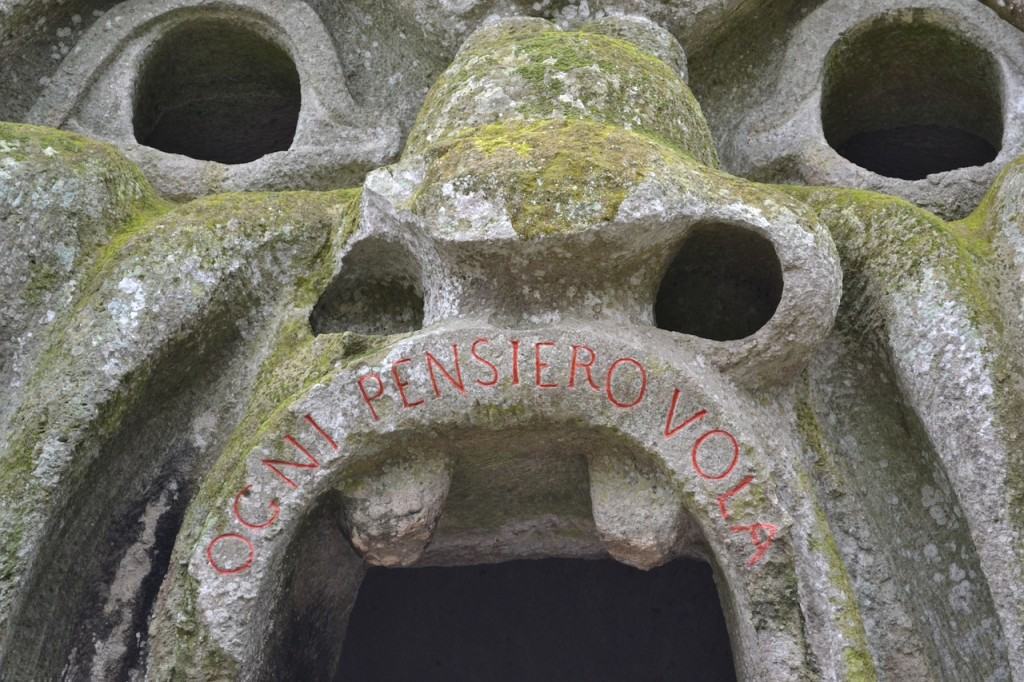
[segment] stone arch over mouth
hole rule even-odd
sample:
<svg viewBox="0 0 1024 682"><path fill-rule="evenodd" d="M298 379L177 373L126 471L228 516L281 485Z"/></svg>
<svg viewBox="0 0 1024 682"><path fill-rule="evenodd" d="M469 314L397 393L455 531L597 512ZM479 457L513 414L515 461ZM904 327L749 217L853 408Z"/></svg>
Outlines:
<svg viewBox="0 0 1024 682"><path fill-rule="evenodd" d="M232 657L246 674L262 675L271 653L281 657L288 627L309 604L336 627L343 625L365 566L469 565L523 558L594 558L608 555L639 568L651 568L682 556L703 558L715 567L739 675L776 674L774 659L762 654L767 647L804 659L807 651L798 602L792 598L796 575L786 513L775 505L759 426L744 416L744 399L717 376L702 372L697 361L680 365L683 354L662 355L615 341L613 332L595 330L584 339L571 332L520 333L463 330L421 334L339 372L295 399L245 456L245 472L235 467L236 488L208 509L182 581L197 585L196 616L219 651ZM312 599L302 590L321 574L309 548L329 545L324 572L347 566L332 596ZM755 618L762 609L771 609L773 619Z"/></svg>
<svg viewBox="0 0 1024 682"><path fill-rule="evenodd" d="M710 573L719 572L695 520L677 504L668 472L614 431L573 421L551 421L539 415L514 423L490 407L476 413L467 424L383 434L369 455L355 459L310 509L285 554L287 582L278 612L277 635L260 675L275 680L287 671L318 679L359 679L364 666L377 663L374 651L360 648L382 628L393 633L395 650L385 657L399 670L402 657L413 657L431 634L417 629L417 622L433 622L433 636L478 639L483 631L460 631L460 625L485 617L477 608L490 602L494 621L524 605L509 600L519 590L537 590L536 606L553 609L549 635L558 632L558 615L574 609L590 614L591 630L582 635L584 642L614 634L616 623L600 618L616 591L628 602L631 589L664 593L674 584L672 624L648 616L639 626L686 651L691 617L712 618L698 639L712 655L697 655L715 679L735 679L724 610ZM459 603L442 606L434 596L404 614L382 589L439 591L458 579ZM645 644L621 642L616 659L621 664L645 653ZM460 646L457 668L497 680L473 667L475 658ZM650 575L610 562L609 552L624 562L650 567L665 562ZM606 591L585 601L579 591L586 585ZM551 666L566 665L564 652L545 661ZM521 648L533 641L528 633L513 637ZM488 569L505 578L501 581L479 579ZM513 656L513 650L498 647L494 656ZM380 620L389 614L400 620L390 626ZM643 670L644 660L640 657L628 665ZM542 568L522 559L544 560ZM567 584L575 584L575 591L559 592ZM443 657L443 645L430 655ZM509 593L494 591L501 584Z"/></svg>
<svg viewBox="0 0 1024 682"><path fill-rule="evenodd" d="M378 600L360 607L360 599L379 600L359 592L367 581L394 585L415 579L420 568L444 585L444 572L494 566L515 581L531 580L554 610L581 606L555 591L555 586L574 577L615 590L630 586L666 590L668 580L678 580L676 598L699 603L673 612L678 619L710 611L713 620L707 628L723 627L703 642L719 650L703 662L720 679L735 679L732 651L743 645L728 643L741 629L729 587L696 520L680 505L667 471L658 471L658 461L612 430L576 423L525 419L514 425L492 411L481 424L388 434L369 455L355 462L308 508L274 571L285 577L266 654L253 674L262 679L278 679L289 670L320 679L345 679L366 663L352 660L345 647L357 646L368 635L349 632L348 627L371 628L381 625L353 611L389 607ZM525 559L557 562L560 572L552 584L542 579L537 568L521 567ZM678 637L684 647L685 621L657 631L662 638ZM230 547L217 547L212 561L227 563ZM682 579L697 576L698 585L684 584ZM655 571L650 577L627 564ZM485 585L475 586L480 595L488 593ZM613 558L628 567L615 568Z"/></svg>

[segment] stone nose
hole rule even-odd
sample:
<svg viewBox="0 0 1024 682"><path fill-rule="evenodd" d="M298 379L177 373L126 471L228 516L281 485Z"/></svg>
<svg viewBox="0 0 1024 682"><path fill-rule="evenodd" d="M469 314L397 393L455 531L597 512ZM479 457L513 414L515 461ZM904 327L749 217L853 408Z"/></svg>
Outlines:
<svg viewBox="0 0 1024 682"><path fill-rule="evenodd" d="M809 209L780 191L721 173L706 123L678 68L686 61L673 37L647 21L623 19L569 33L541 20L514 19L487 26L472 36L427 98L400 163L373 172L365 182L360 225L341 261L341 283L331 289L347 301L340 307L323 298L313 319L323 332L352 328L351 323L377 316L363 331L373 333L407 331L456 319L476 319L507 328L553 324L565 319L586 319L628 326L652 326L687 335L723 368L743 365L749 378L796 366L831 326L838 303L841 276L832 240ZM770 368L750 370L751 362Z"/></svg>

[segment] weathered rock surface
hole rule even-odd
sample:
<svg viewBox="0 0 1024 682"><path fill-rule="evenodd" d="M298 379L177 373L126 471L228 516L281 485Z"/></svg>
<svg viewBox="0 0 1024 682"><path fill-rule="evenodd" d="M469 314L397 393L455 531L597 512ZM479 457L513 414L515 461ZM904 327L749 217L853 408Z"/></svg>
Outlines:
<svg viewBox="0 0 1024 682"><path fill-rule="evenodd" d="M280 679L299 670L334 677L348 617L367 566L451 566L543 557L612 558L645 570L684 555L714 566L740 680L1024 680L1024 259L1020 33L979 2L650 2L559 5L473 2L329 3L146 1L117 4L23 0L0 7L5 81L3 116L51 125L0 124L0 382L0 679ZM164 64L157 78L184 78L190 96L219 95L207 121L245 125L248 107L295 120L289 143L242 164L190 157L139 142L135 93L172 119L175 113L142 76L175 38L215 28L238 30L230 51L198 50L185 75ZM872 127L952 126L1000 138L991 161L902 180L856 166L842 136L874 132ZM907 48L909 71L934 63L923 81L937 117L915 120L922 108L872 87L860 49L892 34ZM298 73L299 103L288 101L287 75L225 94L218 58L238 48L263 73ZM963 97L972 93L999 103L969 120ZM949 73L932 46L947 47L965 70ZM49 60L47 31L64 21L57 57Z"/></svg>

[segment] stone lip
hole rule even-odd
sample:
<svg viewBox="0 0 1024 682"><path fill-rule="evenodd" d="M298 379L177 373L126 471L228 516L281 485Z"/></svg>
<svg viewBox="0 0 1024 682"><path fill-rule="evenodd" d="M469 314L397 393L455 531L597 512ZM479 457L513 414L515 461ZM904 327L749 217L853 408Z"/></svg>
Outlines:
<svg viewBox="0 0 1024 682"><path fill-rule="evenodd" d="M500 434L520 428L523 438L506 438L504 448L530 456L585 457L589 467L597 537L619 558L648 568L682 552L712 556L728 582L741 642L740 667L776 678L786 666L805 657L799 610L785 584L794 580L790 506L777 492L775 476L788 477L770 413L693 354L667 343L664 333L577 322L538 330L511 330L465 322L432 327L324 377L277 412L254 448L244 455L244 468L232 457L231 483L249 491L241 511L251 524L267 517L267 500L276 499L281 516L267 528L245 527L232 517L230 482L213 483L230 497L216 497L184 534L198 538L190 553L187 581L194 581L202 628L246 670L255 655L251 642L275 597L276 580L297 557L288 550L303 517L334 489L360 490L350 520L359 530L355 545L376 562L413 561L408 548L428 543L432 524L416 520L421 512L442 517L435 531L450 549L449 560L477 562L537 555L591 555L593 544L560 540L576 510L551 502L519 508L522 498L509 497L501 507L468 513L473 495L459 471L492 457ZM288 439L294 438L319 461L310 470L286 469L291 486L262 462L278 457L293 459ZM458 535L477 531L496 522L495 537L468 554ZM583 343L596 354L590 370L572 373L572 348ZM774 542L760 553L748 529L757 524L771 524ZM417 468L393 458L403 456L430 463L431 477L410 480L403 472ZM448 503L443 503L445 457L456 461ZM754 614L768 610L775 614L770 624ZM504 535L504 524L518 525L517 533ZM449 506L460 521L445 523ZM420 484L440 474L440 486ZM516 486L516 477L502 477L502 485ZM643 495L615 494L636 487ZM444 563L443 554L434 554L429 563ZM406 481L380 488L384 480ZM778 655L758 654L767 646Z"/></svg>
<svg viewBox="0 0 1024 682"><path fill-rule="evenodd" d="M205 0L149 0L120 7L116 22L97 22L63 63L28 115L29 121L53 127L68 129L114 143L142 169L160 192L173 199L187 199L216 192L254 190L321 189L357 184L365 173L396 156L401 134L397 124L369 114L353 100L340 76L343 72L329 32L314 11L304 2L279 3L272 0L232 0L218 3ZM135 98L124 93L137 93L146 56L162 37L194 20L222 19L244 27L280 46L292 57L300 77L302 102L294 139L288 151L275 152L251 162L234 165L199 160L146 147L137 142L133 126Z"/></svg>

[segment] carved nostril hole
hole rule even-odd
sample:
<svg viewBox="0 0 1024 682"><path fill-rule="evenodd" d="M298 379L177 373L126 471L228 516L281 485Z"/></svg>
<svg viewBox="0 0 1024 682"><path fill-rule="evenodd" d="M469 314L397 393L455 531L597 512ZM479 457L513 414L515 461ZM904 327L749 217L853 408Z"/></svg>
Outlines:
<svg viewBox="0 0 1024 682"><path fill-rule="evenodd" d="M315 335L348 331L364 334L393 334L417 330L423 326L424 306L420 269L417 263L403 244L378 238L368 238L356 244L344 258L340 272L323 293L311 312L310 323Z"/></svg>
<svg viewBox="0 0 1024 682"><path fill-rule="evenodd" d="M166 152L228 164L248 163L272 152L286 150L292 145L301 103L299 75L291 58L282 48L259 34L223 20L205 20L186 24L171 31L159 41L145 61L137 86L133 121L136 140L140 143Z"/></svg>
<svg viewBox="0 0 1024 682"><path fill-rule="evenodd" d="M956 32L923 20L922 13L913 11L883 16L847 34L833 46L827 58L822 98L822 127L828 143L850 162L884 176L913 180L923 179L930 174L989 163L999 153L1003 134L1002 101L999 71L991 55Z"/></svg>
<svg viewBox="0 0 1024 682"><path fill-rule="evenodd" d="M754 334L772 318L781 299L783 284L781 266L772 242L749 229L727 224L702 224L693 227L684 240L677 255L670 264L660 286L655 305L655 317L659 328L720 341L741 339Z"/></svg>

